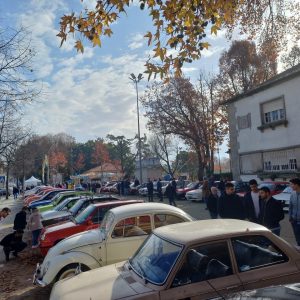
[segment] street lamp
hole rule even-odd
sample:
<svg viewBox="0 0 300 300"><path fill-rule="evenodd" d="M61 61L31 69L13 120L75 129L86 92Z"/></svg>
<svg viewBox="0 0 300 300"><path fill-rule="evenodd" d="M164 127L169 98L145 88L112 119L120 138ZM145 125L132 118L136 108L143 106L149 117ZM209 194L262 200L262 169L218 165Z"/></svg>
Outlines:
<svg viewBox="0 0 300 300"><path fill-rule="evenodd" d="M135 85L137 98L137 110L138 128L138 143L139 161L140 181L140 185L142 182L142 166L141 149L141 145L140 130L139 113L139 106L138 87L138 83L142 78L143 80L143 76L140 72L137 77L132 73L131 72L129 79L133 81Z"/></svg>

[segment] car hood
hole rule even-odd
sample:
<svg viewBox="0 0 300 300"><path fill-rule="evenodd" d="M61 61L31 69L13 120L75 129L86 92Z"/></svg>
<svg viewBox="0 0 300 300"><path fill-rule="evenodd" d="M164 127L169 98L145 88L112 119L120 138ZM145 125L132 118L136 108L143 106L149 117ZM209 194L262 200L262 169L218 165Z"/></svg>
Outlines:
<svg viewBox="0 0 300 300"><path fill-rule="evenodd" d="M65 239L58 243L53 247L50 250L47 255L47 260L51 259L50 258L72 250L83 246L90 245L98 243L100 243L104 240L104 236L99 229L93 229L95 230L91 230L80 233L75 234Z"/></svg>
<svg viewBox="0 0 300 300"><path fill-rule="evenodd" d="M272 196L274 199L282 201L289 201L291 196L291 194L289 193L282 193Z"/></svg>
<svg viewBox="0 0 300 300"><path fill-rule="evenodd" d="M189 194L194 194L201 193L202 189L195 189L197 190L192 190L186 193Z"/></svg>
<svg viewBox="0 0 300 300"><path fill-rule="evenodd" d="M58 211L50 210L52 211L48 211L41 213L43 221L44 220L46 220L58 218L66 216L71 216L71 213L67 211Z"/></svg>
<svg viewBox="0 0 300 300"><path fill-rule="evenodd" d="M48 235L49 234L54 233L61 230L66 230L66 229L78 226L76 223L69 221L65 221L67 222L62 222L57 224L51 225L46 227L45 233Z"/></svg>
<svg viewBox="0 0 300 300"><path fill-rule="evenodd" d="M52 300L57 299L65 300L66 299L98 299L100 294L103 300L109 299L112 300L127 298L132 298L139 294L151 292L153 290L134 280L131 276L131 271L122 271L124 262L115 265L111 265L100 268L98 268L88 272L84 272L74 277L60 281L53 288L50 299Z"/></svg>

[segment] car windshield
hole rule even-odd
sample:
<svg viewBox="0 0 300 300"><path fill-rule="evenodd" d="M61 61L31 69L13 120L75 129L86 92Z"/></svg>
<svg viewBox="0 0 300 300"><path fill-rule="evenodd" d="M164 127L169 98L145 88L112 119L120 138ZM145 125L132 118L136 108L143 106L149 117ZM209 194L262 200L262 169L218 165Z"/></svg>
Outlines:
<svg viewBox="0 0 300 300"><path fill-rule="evenodd" d="M52 204L55 205L57 204L57 200L59 199L61 195L59 194L55 195L52 199Z"/></svg>
<svg viewBox="0 0 300 300"><path fill-rule="evenodd" d="M192 182L190 183L185 187L188 189L194 188L197 184L196 182Z"/></svg>
<svg viewBox="0 0 300 300"><path fill-rule="evenodd" d="M86 221L89 216L91 215L95 208L95 206L94 205L90 205L80 213L74 218L76 223L79 224L80 224Z"/></svg>
<svg viewBox="0 0 300 300"><path fill-rule="evenodd" d="M68 198L64 200L54 208L56 209L54 210L59 211L61 210L68 204L69 200Z"/></svg>
<svg viewBox="0 0 300 300"><path fill-rule="evenodd" d="M172 243L152 234L142 245L129 262L133 270L141 277L146 281L154 284L159 285L163 284L166 280L177 260L184 246Z"/></svg>
<svg viewBox="0 0 300 300"><path fill-rule="evenodd" d="M104 217L101 223L100 230L106 237L109 232L112 226L114 222L114 214L110 212L107 212Z"/></svg>
<svg viewBox="0 0 300 300"><path fill-rule="evenodd" d="M83 200L80 200L76 202L69 210L72 214L72 215L76 215L79 210L82 206L84 202Z"/></svg>

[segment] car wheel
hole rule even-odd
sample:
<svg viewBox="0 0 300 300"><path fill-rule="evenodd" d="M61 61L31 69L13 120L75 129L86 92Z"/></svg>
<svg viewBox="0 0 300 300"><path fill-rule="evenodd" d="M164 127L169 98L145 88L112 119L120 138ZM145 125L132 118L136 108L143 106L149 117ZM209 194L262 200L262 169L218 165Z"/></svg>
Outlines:
<svg viewBox="0 0 300 300"><path fill-rule="evenodd" d="M70 278L74 276L75 276L76 268L77 270L78 264L76 263L65 266L60 272L59 272L56 278L56 282L57 281L67 278ZM86 271L91 270L85 265L81 264L81 271L85 272Z"/></svg>

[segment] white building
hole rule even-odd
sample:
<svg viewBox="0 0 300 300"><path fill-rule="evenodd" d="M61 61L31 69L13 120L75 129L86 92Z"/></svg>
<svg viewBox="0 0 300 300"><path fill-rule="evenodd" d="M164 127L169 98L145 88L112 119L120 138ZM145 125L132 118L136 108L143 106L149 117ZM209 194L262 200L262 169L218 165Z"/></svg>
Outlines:
<svg viewBox="0 0 300 300"><path fill-rule="evenodd" d="M159 158L153 157L149 158L145 158L141 160L142 170L142 182L147 182L148 178L152 179L157 179L162 177L162 169L161 167ZM136 161L135 172L135 177L139 179L140 179L140 169L139 160Z"/></svg>
<svg viewBox="0 0 300 300"><path fill-rule="evenodd" d="M245 93L228 100L225 103L228 109L230 140L231 167L234 179L240 179L242 175L251 175L256 174L262 178L270 177L289 178L295 176L299 170L300 166L300 64L276 76L255 88Z"/></svg>

